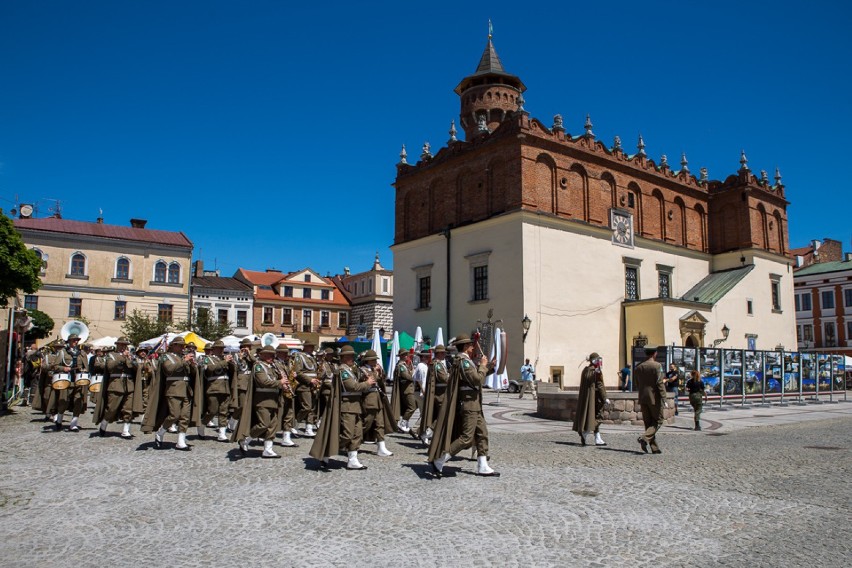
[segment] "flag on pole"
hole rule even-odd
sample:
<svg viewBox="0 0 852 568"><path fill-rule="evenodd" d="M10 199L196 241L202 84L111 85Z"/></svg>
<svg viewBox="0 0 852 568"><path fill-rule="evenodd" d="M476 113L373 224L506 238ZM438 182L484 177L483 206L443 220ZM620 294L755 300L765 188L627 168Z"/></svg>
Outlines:
<svg viewBox="0 0 852 568"><path fill-rule="evenodd" d="M391 370L395 369L398 362L399 344L399 336L397 331L395 331L393 337L390 349L390 353L388 367Z"/></svg>
<svg viewBox="0 0 852 568"><path fill-rule="evenodd" d="M378 358L376 363L381 367L383 367L383 361L379 331L380 330L376 329L372 340L371 348L376 354Z"/></svg>

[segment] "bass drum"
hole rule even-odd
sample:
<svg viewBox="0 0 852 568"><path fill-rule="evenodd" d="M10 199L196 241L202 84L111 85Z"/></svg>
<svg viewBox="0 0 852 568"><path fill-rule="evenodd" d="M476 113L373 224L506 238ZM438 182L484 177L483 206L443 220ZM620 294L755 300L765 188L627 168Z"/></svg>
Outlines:
<svg viewBox="0 0 852 568"><path fill-rule="evenodd" d="M101 391L102 386L103 382L103 375L91 375L91 379L88 388L89 392L93 393L97 393Z"/></svg>
<svg viewBox="0 0 852 568"><path fill-rule="evenodd" d="M89 373L78 373L75 382L75 386L83 388L90 386L90 377Z"/></svg>
<svg viewBox="0 0 852 568"><path fill-rule="evenodd" d="M70 375L66 373L55 373L52 377L52 382L51 382L53 390L64 390L68 389L71 383L70 379Z"/></svg>

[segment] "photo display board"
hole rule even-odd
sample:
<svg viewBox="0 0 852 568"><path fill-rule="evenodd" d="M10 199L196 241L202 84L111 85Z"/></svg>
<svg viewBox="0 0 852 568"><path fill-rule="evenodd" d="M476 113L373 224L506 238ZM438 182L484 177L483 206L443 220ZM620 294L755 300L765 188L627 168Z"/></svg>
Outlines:
<svg viewBox="0 0 852 568"><path fill-rule="evenodd" d="M833 363L833 372L834 380L832 383L832 391L840 391L844 390L845 384L845 375L846 371L845 364L845 355L832 355Z"/></svg>
<svg viewBox="0 0 852 568"><path fill-rule="evenodd" d="M831 359L831 355L820 353L816 355L816 366L818 386L818 392L829 392L831 389L832 380Z"/></svg>
<svg viewBox="0 0 852 568"><path fill-rule="evenodd" d="M816 373L818 354L812 353L801 353L801 375L800 379L802 392L812 393L816 391Z"/></svg>
<svg viewBox="0 0 852 568"><path fill-rule="evenodd" d="M766 384L766 388L765 392L768 394L780 394L781 390L783 374L782 359L782 353L775 351L765 352Z"/></svg>
<svg viewBox="0 0 852 568"><path fill-rule="evenodd" d="M683 378L684 383L678 386L681 391L685 390L685 381L689 381L690 372L697 369L697 350L694 348L675 347L671 349L671 363L676 365Z"/></svg>
<svg viewBox="0 0 852 568"><path fill-rule="evenodd" d="M764 353L759 351L744 351L744 357L745 379L744 388L746 396L764 394L765 384L764 369L763 365L764 359Z"/></svg>
<svg viewBox="0 0 852 568"><path fill-rule="evenodd" d="M723 350L723 361L724 397L742 397L743 391L743 352L738 350Z"/></svg>
<svg viewBox="0 0 852 568"><path fill-rule="evenodd" d="M721 382L720 369L720 350L712 348L700 348L700 369L702 378L705 384L705 388L708 395L717 395L721 394L720 389Z"/></svg>
<svg viewBox="0 0 852 568"><path fill-rule="evenodd" d="M799 388L800 357L799 353L783 353L784 377L784 393L799 393Z"/></svg>

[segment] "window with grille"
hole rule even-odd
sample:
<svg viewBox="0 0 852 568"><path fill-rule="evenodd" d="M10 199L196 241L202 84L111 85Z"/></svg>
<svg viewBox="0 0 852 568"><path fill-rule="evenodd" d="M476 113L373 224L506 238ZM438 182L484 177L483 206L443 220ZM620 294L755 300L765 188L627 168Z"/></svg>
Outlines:
<svg viewBox="0 0 852 568"><path fill-rule="evenodd" d="M68 316L74 318L82 316L82 299L76 298L70 298L69 301L69 307Z"/></svg>
<svg viewBox="0 0 852 568"><path fill-rule="evenodd" d="M176 263L172 263L168 268L168 282L171 283L176 284L180 282L180 265Z"/></svg>
<svg viewBox="0 0 852 568"><path fill-rule="evenodd" d="M116 263L116 269L115 278L125 280L129 279L130 261L126 258L119 258Z"/></svg>
<svg viewBox="0 0 852 568"><path fill-rule="evenodd" d="M630 300L639 300L638 275L638 268L631 266L627 266L625 269L625 299Z"/></svg>
<svg viewBox="0 0 852 568"><path fill-rule="evenodd" d="M282 325L292 325L293 321L292 312L292 308L282 308Z"/></svg>
<svg viewBox="0 0 852 568"><path fill-rule="evenodd" d="M431 297L431 276L426 276L418 279L418 309L426 309L430 307Z"/></svg>
<svg viewBox="0 0 852 568"><path fill-rule="evenodd" d="M126 320L126 301L116 301L114 309L114 320Z"/></svg>
<svg viewBox="0 0 852 568"><path fill-rule="evenodd" d="M24 302L24 308L28 310L38 310L38 295L25 295Z"/></svg>
<svg viewBox="0 0 852 568"><path fill-rule="evenodd" d="M158 304L158 320L162 322L173 322L173 306L169 304Z"/></svg>
<svg viewBox="0 0 852 568"><path fill-rule="evenodd" d="M659 298L670 298L670 288L671 274L667 272L658 272L659 290Z"/></svg>
<svg viewBox="0 0 852 568"><path fill-rule="evenodd" d="M163 283L166 282L166 278L167 266L164 261L158 261L155 265L154 277L154 281Z"/></svg>
<svg viewBox="0 0 852 568"><path fill-rule="evenodd" d="M482 266L475 266L473 269L473 301L486 300L488 296L488 268L487 264Z"/></svg>
<svg viewBox="0 0 852 568"><path fill-rule="evenodd" d="M85 267L86 261L85 256L80 253L75 253L72 257L70 274L77 276L85 276Z"/></svg>

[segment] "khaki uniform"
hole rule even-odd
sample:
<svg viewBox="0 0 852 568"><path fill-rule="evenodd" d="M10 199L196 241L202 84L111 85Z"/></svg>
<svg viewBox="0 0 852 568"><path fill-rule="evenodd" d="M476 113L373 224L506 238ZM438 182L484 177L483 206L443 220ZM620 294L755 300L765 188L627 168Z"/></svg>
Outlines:
<svg viewBox="0 0 852 568"><path fill-rule="evenodd" d="M406 422L410 419L417 407L414 384L412 374L412 369L401 361L394 370L394 376L392 400L391 404L393 409L393 414L395 419L401 419Z"/></svg>
<svg viewBox="0 0 852 568"><path fill-rule="evenodd" d="M370 389L368 383L359 381L357 370L341 363L337 369L341 387L340 392L340 437L341 449L348 451L357 451L361 445L363 437L362 404L363 393Z"/></svg>
<svg viewBox="0 0 852 568"><path fill-rule="evenodd" d="M582 372L578 396L576 413L572 429L582 435L585 431L598 433L601 420L601 415L605 402L608 397L601 371L593 365L589 364Z"/></svg>
<svg viewBox="0 0 852 568"><path fill-rule="evenodd" d="M134 394L138 366L137 361L120 353L109 353L106 357L106 371L100 395L104 400L102 417L95 416L95 424L105 419L109 424L120 420L124 422L131 422L133 418Z"/></svg>
<svg viewBox="0 0 852 568"><path fill-rule="evenodd" d="M143 414L147 409L150 392L150 388L155 374L158 372L157 361L153 359L145 359L144 361L140 361L141 369L141 388L142 404Z"/></svg>
<svg viewBox="0 0 852 568"><path fill-rule="evenodd" d="M315 425L316 421L316 417L314 412L315 396L315 391L311 381L318 377L318 366L314 356L308 353L300 352L294 355L293 368L296 374L297 386L295 394L296 404L296 418L298 422L304 422L309 425Z"/></svg>
<svg viewBox="0 0 852 568"><path fill-rule="evenodd" d="M489 369L484 365L477 367L465 353L459 353L457 364L461 370L459 386L458 401L461 424L459 436L452 443L448 452L453 456L475 444L479 456L487 456L489 447L488 432L482 411L482 387Z"/></svg>
<svg viewBox="0 0 852 568"><path fill-rule="evenodd" d="M292 370L292 361L286 361L282 359L275 359L273 363L282 377L287 377L291 390L282 389L282 398L281 396L282 405L280 410L281 430L288 432L294 428L295 422L295 401L292 383L290 383L290 377Z"/></svg>
<svg viewBox="0 0 852 568"><path fill-rule="evenodd" d="M266 441L274 439L280 425L279 411L281 406L280 396L281 392L280 376L274 364L258 360L253 367L252 378L253 391L252 400L254 415L249 435L254 438L262 438Z"/></svg>
<svg viewBox="0 0 852 568"><path fill-rule="evenodd" d="M663 407L666 397L664 374L660 363L649 359L637 366L634 371L634 385L638 392L638 400L641 406L645 431L640 439L647 443L653 451L659 451L655 436L663 422Z"/></svg>
<svg viewBox="0 0 852 568"><path fill-rule="evenodd" d="M434 432L441 409L444 405L446 400L446 391L449 378L449 372L446 361L435 359L428 366L424 397L423 418L421 421L421 430L418 434L423 435L428 427Z"/></svg>
<svg viewBox="0 0 852 568"><path fill-rule="evenodd" d="M48 408L55 408L56 413L61 414L70 409L76 418L86 410L88 402L88 386L77 386L75 380L78 374L88 372L88 368L86 355L78 349L73 351L67 348L61 348L50 360L50 373L70 373L72 382L68 389L60 390L50 389ZM70 367L71 371L64 371L65 367Z"/></svg>
<svg viewBox="0 0 852 568"><path fill-rule="evenodd" d="M385 397L384 390L384 378L380 367L372 368L365 365L359 368L359 382L364 382L370 377L374 378L377 384L364 390L364 395L362 399L363 415L363 430L368 440L373 440L378 443L384 441L385 429L384 405L383 405L380 397Z"/></svg>
<svg viewBox="0 0 852 568"><path fill-rule="evenodd" d="M205 393L204 413L199 424L205 425L216 415L218 422L218 427L225 427L229 416L229 401L231 393L231 376L237 366L232 361L230 362L219 356L212 354L204 356L202 360L203 386Z"/></svg>
<svg viewBox="0 0 852 568"><path fill-rule="evenodd" d="M177 424L179 433L186 433L191 419L191 413L193 390L197 370L195 365L176 354L167 352L161 359L161 379L165 381L164 390L164 395L168 410L168 414L162 425L166 430L173 424Z"/></svg>
<svg viewBox="0 0 852 568"><path fill-rule="evenodd" d="M328 361L324 361L320 366L319 377L321 381L318 396L318 416L322 416L329 402L332 390L332 383L336 372L334 363Z"/></svg>
<svg viewBox="0 0 852 568"><path fill-rule="evenodd" d="M250 353L245 353L241 351L239 355L236 359L236 379L233 381L230 402L231 416L238 420L240 419L246 396L246 392L251 383L252 369L256 358Z"/></svg>

